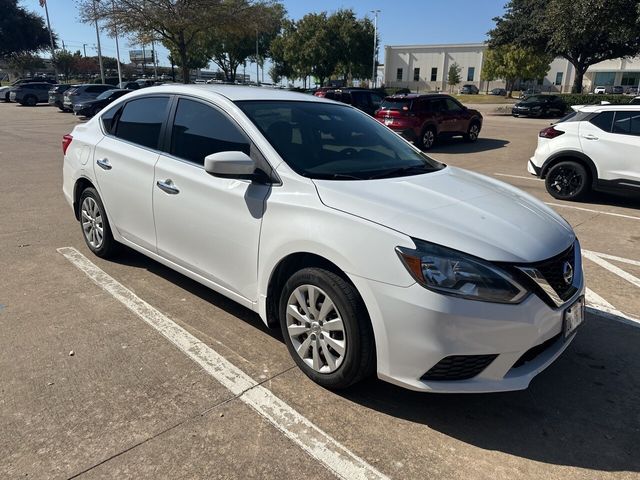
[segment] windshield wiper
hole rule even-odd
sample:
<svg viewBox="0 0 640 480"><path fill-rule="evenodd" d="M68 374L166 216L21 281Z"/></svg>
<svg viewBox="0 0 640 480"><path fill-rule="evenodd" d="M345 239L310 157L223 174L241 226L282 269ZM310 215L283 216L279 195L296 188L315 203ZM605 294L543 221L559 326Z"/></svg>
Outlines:
<svg viewBox="0 0 640 480"><path fill-rule="evenodd" d="M313 176L311 178L327 180L364 180L364 178L348 174L336 173L332 174L312 174Z"/></svg>
<svg viewBox="0 0 640 480"><path fill-rule="evenodd" d="M410 165L412 166L407 166L393 169L368 177L369 180L374 179L403 176L404 174L423 173L427 173L435 171L435 169L430 168L425 165Z"/></svg>

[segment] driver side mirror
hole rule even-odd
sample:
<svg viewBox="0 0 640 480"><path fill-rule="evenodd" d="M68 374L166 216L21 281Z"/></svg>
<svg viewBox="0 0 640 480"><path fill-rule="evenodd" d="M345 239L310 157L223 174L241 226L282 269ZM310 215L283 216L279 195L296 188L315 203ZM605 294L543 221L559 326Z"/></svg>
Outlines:
<svg viewBox="0 0 640 480"><path fill-rule="evenodd" d="M246 153L239 151L226 151L211 154L205 157L204 164L204 168L206 172L216 177L225 178L253 180L256 178L256 163Z"/></svg>

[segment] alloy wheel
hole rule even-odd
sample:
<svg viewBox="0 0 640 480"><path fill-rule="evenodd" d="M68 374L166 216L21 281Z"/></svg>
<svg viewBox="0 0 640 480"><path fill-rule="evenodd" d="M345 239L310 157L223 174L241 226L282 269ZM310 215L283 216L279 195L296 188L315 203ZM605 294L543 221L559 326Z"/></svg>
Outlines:
<svg viewBox="0 0 640 480"><path fill-rule="evenodd" d="M333 300L322 290L315 285L299 285L291 294L287 302L286 317L287 331L293 346L300 358L313 370L320 373L331 373L337 370L343 362L347 347L347 340L343 320Z"/></svg>
<svg viewBox="0 0 640 480"><path fill-rule="evenodd" d="M427 129L423 135L423 137L422 141L424 149L428 149L432 147L435 141L435 135L432 129Z"/></svg>
<svg viewBox="0 0 640 480"><path fill-rule="evenodd" d="M472 124L469 129L469 131L468 135L470 140L473 141L477 140L477 139L479 135L479 129L477 124Z"/></svg>
<svg viewBox="0 0 640 480"><path fill-rule="evenodd" d="M87 242L95 249L99 249L102 245L104 237L104 226L101 212L95 199L91 197L86 197L83 202L81 208L81 219L83 232Z"/></svg>
<svg viewBox="0 0 640 480"><path fill-rule="evenodd" d="M554 171L554 176L550 179L549 186L552 189L559 195L565 197L571 197L577 194L580 190L585 180L581 174L574 168L567 166L563 166Z"/></svg>

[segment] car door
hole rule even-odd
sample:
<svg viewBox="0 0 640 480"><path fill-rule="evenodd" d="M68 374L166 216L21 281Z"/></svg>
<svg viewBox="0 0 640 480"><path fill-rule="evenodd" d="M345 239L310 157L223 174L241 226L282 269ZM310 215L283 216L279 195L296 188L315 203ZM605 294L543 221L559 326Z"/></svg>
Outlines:
<svg viewBox="0 0 640 480"><path fill-rule="evenodd" d="M437 126L437 134L450 133L451 131L451 120L447 111L447 106L444 98L439 98L441 99L430 100L423 110L425 113L427 118L432 119Z"/></svg>
<svg viewBox="0 0 640 480"><path fill-rule="evenodd" d="M612 127L612 136L615 137L615 141L617 146L613 164L610 171L612 177L622 180L629 180L631 184L640 187L640 108L636 110L615 111Z"/></svg>
<svg viewBox="0 0 640 480"><path fill-rule="evenodd" d="M225 151L242 151L254 157L260 154L236 123L224 112L211 104L199 100L182 97L175 103L172 124L165 141L166 154L161 154L155 169L153 193L153 206L157 236L157 250L160 255L224 289L225 293L231 292L246 300L256 301L258 247L260 230L266 200L271 187L242 180L219 178L208 174L203 167L205 157L210 154Z"/></svg>
<svg viewBox="0 0 640 480"><path fill-rule="evenodd" d="M448 129L449 133L466 133L468 128L468 122L464 115L466 111L464 107L452 98L445 98L446 110L446 114Z"/></svg>
<svg viewBox="0 0 640 480"><path fill-rule="evenodd" d="M94 171L100 193L112 227L125 239L148 250L156 252L156 239L152 203L154 168L159 156L159 142L168 114L169 96L152 96L134 99L105 113L102 119L106 134L96 146L94 154Z"/></svg>

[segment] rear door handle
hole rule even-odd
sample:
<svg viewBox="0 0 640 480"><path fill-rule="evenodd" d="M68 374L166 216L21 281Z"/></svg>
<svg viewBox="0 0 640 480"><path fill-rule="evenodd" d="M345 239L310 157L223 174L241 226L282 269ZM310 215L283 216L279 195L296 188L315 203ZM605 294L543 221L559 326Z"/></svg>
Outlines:
<svg viewBox="0 0 640 480"><path fill-rule="evenodd" d="M105 170L109 170L113 168L112 167L108 159L106 158L102 158L104 159L98 159L96 162L98 166Z"/></svg>
<svg viewBox="0 0 640 480"><path fill-rule="evenodd" d="M583 135L583 139L584 138L588 140L598 140L598 137L594 135L590 134L586 134L588 135Z"/></svg>
<svg viewBox="0 0 640 480"><path fill-rule="evenodd" d="M179 193L180 191L176 186L171 179L168 179L164 181L157 181L156 184L160 189L169 194L170 194L174 195Z"/></svg>

